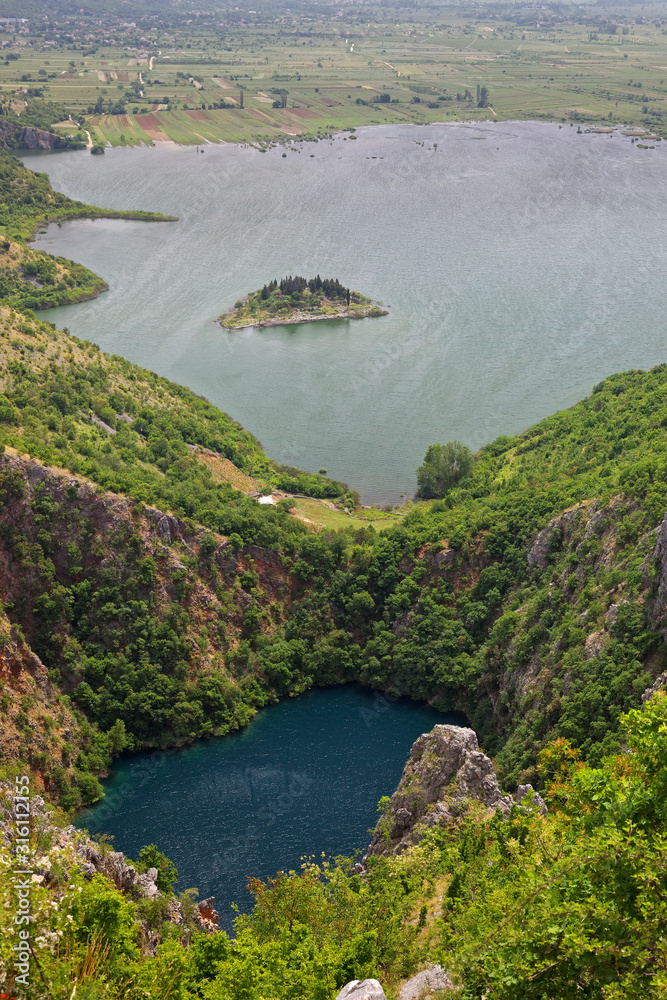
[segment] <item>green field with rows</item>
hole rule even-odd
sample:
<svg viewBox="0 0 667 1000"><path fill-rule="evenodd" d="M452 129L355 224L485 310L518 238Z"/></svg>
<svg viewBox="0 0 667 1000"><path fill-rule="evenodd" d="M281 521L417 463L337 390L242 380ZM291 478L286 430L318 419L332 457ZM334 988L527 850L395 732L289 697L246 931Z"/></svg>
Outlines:
<svg viewBox="0 0 667 1000"><path fill-rule="evenodd" d="M414 12L415 21L386 22L328 17L295 16L272 23L192 24L178 30L152 28L138 39L136 30L109 23L100 28L81 17L68 20L67 36L28 24L21 34L12 29L0 34L6 60L0 63L0 97L16 111L35 96L61 105L90 132L90 141L117 145L171 141L189 144L227 141L260 144L318 137L339 130L384 123L501 119L537 119L594 124L640 126L648 132L667 135L667 18L662 19L663 7L619 10L569 7L567 19L561 8L523 9L522 16L494 13L494 7L468 12L458 7ZM76 131L76 125L66 118L56 126L61 132Z"/></svg>

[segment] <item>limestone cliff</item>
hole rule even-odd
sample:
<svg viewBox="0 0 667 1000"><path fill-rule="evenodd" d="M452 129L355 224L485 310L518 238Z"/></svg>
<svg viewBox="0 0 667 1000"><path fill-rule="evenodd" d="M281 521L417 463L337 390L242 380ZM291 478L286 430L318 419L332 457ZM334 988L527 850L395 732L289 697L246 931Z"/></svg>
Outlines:
<svg viewBox="0 0 667 1000"><path fill-rule="evenodd" d="M514 804L524 803L525 807L547 812L544 802L530 785L521 785L514 796L502 793L492 762L479 748L476 734L471 729L437 724L431 732L420 736L414 744L400 782L375 830L368 854L397 854L417 843L425 830L433 826L457 823L476 805L489 813L499 810L506 818Z"/></svg>
<svg viewBox="0 0 667 1000"><path fill-rule="evenodd" d="M25 126L18 122L0 118L0 147L6 149L50 149L59 148L66 145L63 137L45 130L29 126ZM73 125L73 130L77 127Z"/></svg>

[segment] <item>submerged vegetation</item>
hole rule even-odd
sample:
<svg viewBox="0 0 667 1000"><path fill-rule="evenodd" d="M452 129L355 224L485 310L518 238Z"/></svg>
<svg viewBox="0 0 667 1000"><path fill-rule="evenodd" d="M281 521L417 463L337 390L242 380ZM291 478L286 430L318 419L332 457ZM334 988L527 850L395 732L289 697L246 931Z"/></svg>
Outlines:
<svg viewBox="0 0 667 1000"><path fill-rule="evenodd" d="M260 290L245 297L220 318L221 325L235 330L251 326L283 325L327 319L356 319L386 315L387 311L380 304L341 284L338 279L323 279L319 275L311 279L295 276L271 281Z"/></svg>

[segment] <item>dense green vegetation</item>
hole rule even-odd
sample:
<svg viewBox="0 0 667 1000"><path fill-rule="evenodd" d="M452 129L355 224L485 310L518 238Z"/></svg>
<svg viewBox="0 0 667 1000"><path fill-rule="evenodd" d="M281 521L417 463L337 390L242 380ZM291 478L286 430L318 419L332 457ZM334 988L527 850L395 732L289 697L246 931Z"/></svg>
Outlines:
<svg viewBox="0 0 667 1000"><path fill-rule="evenodd" d="M78 149L86 147L86 136L76 122L72 123L72 134L60 134L51 130L52 123L68 119L69 113L66 108L53 102L41 100L44 91L40 87L28 89L28 99L19 116L11 102L0 103L0 147L7 149L17 149L26 148L25 129L39 129L52 134L52 148L67 149Z"/></svg>
<svg viewBox="0 0 667 1000"><path fill-rule="evenodd" d="M311 279L291 275L279 281L275 279L264 285L262 289L245 297L220 318L221 325L230 328L240 328L246 326L294 322L327 317L361 318L386 314L379 304L342 285L338 279L322 279L319 275Z"/></svg>
<svg viewBox="0 0 667 1000"><path fill-rule="evenodd" d="M437 443L430 446L427 450L423 464L417 470L418 495L426 499L443 498L450 488L460 480L469 477L473 467L473 456L469 449L458 441L449 441L444 445Z"/></svg>
<svg viewBox="0 0 667 1000"><path fill-rule="evenodd" d="M47 175L28 170L22 163L9 154L3 152L0 156L0 233L18 240L29 239L39 227L53 221L61 221L66 219L102 217L124 219L137 219L143 221L174 221L159 213L136 211L121 211L97 208L71 199L64 195L53 191Z"/></svg>
<svg viewBox="0 0 667 1000"><path fill-rule="evenodd" d="M467 711L487 750L496 754L509 781L533 777L537 753L550 735L566 735L594 761L614 747L618 719L662 666L662 642L649 616L654 530L667 508L663 422L667 421L667 367L615 376L598 386L590 398L513 439L500 439L479 452L471 478L453 487L444 500L416 506L399 524L378 534L370 527L332 535L311 533L281 507L264 508L214 479L191 446L215 450L249 473L280 484L327 493L330 481L322 477L296 477L273 466L250 433L194 394L41 324L7 316L1 342L7 360L0 441L45 462L80 474L109 489L198 523L232 540L236 546L258 545L279 553L295 583L297 600L278 629L252 628L239 651L249 674L267 676L278 693L296 692L314 683L360 679L373 686ZM543 565L528 564L527 554L539 530L573 505L581 505L552 528ZM90 698L86 708L106 727L114 722L113 710L101 715ZM130 599L134 570L128 561L129 580L116 583ZM536 672L543 681L526 689L523 678ZM103 667L98 681L107 692L113 683Z"/></svg>
<svg viewBox="0 0 667 1000"><path fill-rule="evenodd" d="M60 257L55 257L42 251L35 251L16 241L5 239L0 241L0 300L17 309L40 309L75 303L92 298L109 288L104 281L84 266Z"/></svg>
<svg viewBox="0 0 667 1000"><path fill-rule="evenodd" d="M103 279L78 263L36 251L25 245L39 227L53 221L86 217L131 218L146 221L172 221L158 213L98 209L70 199L52 189L47 175L30 171L11 155L0 152L0 302L21 309L40 309L79 302L97 296L108 287Z"/></svg>
<svg viewBox="0 0 667 1000"><path fill-rule="evenodd" d="M267 508L213 474L205 455L272 486L316 496L355 499L342 483L273 463L249 431L194 393L8 306L28 289L6 280L0 312L0 647L4 671L0 694L11 775L26 768L69 813L102 794L97 776L125 749L176 744L243 726L260 706L317 685L353 681L465 711L509 788L529 780L548 788L551 812L547 819L516 809L508 822L472 813L458 828L433 830L405 857L373 859L364 878L352 873L349 859L251 884L256 909L238 922L236 941L198 934L191 893L180 897L183 924L171 920L168 896L176 871L153 844L141 851L138 870L157 867L163 896L154 901L124 896L101 874L86 882L75 857L43 838L50 856L33 894L45 996L142 1000L330 1000L347 980L376 974L391 988L426 961L441 960L459 981L464 998L592 997L601 1000L666 995L664 891L667 697L623 718L666 664L662 633L667 567L655 540L667 508L667 366L615 375L596 386L589 398L512 438L499 438L472 457L454 443L430 448L420 472L422 492L445 496L409 507L403 518L378 534L371 526L316 534L289 513L289 501ZM16 232L5 253L45 219L96 212L53 193L47 181L6 157L0 161L5 226ZM41 296L56 293L70 263L27 253L10 264ZM283 292L268 286L266 297L314 294L296 279ZM151 931L162 941L154 958L141 957ZM0 957L7 962L12 935L2 933ZM3 875L19 863L5 852ZM11 908L2 906L0 928L6 930Z"/></svg>
<svg viewBox="0 0 667 1000"><path fill-rule="evenodd" d="M618 720L663 666L663 645L652 608L654 530L667 508L664 426L667 421L667 366L611 377L583 402L512 439L500 439L477 454L473 472L441 500L416 506L400 523L377 534L371 526L334 534L312 534L282 506L266 508L215 480L193 447L215 450L250 475L327 494L331 481L274 467L249 432L193 393L39 323L7 314L0 339L7 365L0 410L0 442L145 504L172 511L195 530L195 522L224 537L243 555L251 544L274 552L284 569L290 600L258 591L256 577L216 576L202 557L156 613L150 609L155 593L142 548L132 548L129 524L112 543L120 562L106 584L92 557L94 540L74 525L75 500L52 503L46 529L35 526L27 555L25 529L5 537L7 555L30 594L25 601L46 601L50 609L44 641L33 638L48 666L68 677L76 701L104 731L122 718L129 738L142 743L180 739L236 725L267 698L300 692L312 685L354 680L467 712L486 749L496 755L507 784L534 779L537 755L552 736L568 737L595 764L617 745ZM188 590L199 578L223 594L232 584L256 596L241 631L221 647L221 684L229 684L234 707L223 697L218 717L193 670L193 651L177 622L191 619ZM59 521L67 524L82 555L78 577L59 562L55 580L39 568L32 577L20 567L47 565ZM551 518L539 559L528 560L528 551ZM27 603L8 612L16 624L28 627ZM110 606L118 611L113 628L105 621ZM115 641L123 647L122 664L113 652ZM40 498L32 494L29 509L39 511ZM55 581L66 590L53 602Z"/></svg>
<svg viewBox="0 0 667 1000"><path fill-rule="evenodd" d="M18 115L9 100L0 105L0 115L24 127L37 128L46 131L50 131L51 125L55 122L68 119L69 113L66 107L59 103L45 100L38 96L27 95L25 106ZM80 136L85 146L85 134L81 132ZM72 127L79 125L75 120ZM40 88L27 88L38 90Z"/></svg>
<svg viewBox="0 0 667 1000"><path fill-rule="evenodd" d="M235 939L199 933L193 921L193 893L180 895L181 924L170 919L170 864L152 844L141 852L140 868L153 863L163 876L164 896L149 901L123 895L100 873L87 882L72 848L56 848L51 835L40 836L38 864L48 875L32 892L35 944L44 980L35 982L30 997L69 997L74 989L88 1000L331 1000L349 980L377 977L394 998L401 982L429 961L443 964L466 1000L492 995L499 1000L572 1000L584 996L597 1000L637 1000L665 996L666 931L667 697L661 694L622 721L627 752L607 758L599 768L584 766L564 739L549 745L541 756L540 768L548 784L549 815L515 806L508 821L473 808L459 825L432 828L415 848L398 857L370 857L366 874L354 874L349 860L305 862L301 872L284 872L264 883L253 879L254 912L237 920ZM12 944L10 878L3 883L6 906L0 908L0 960L9 964ZM159 937L155 957L142 957L137 942L146 942L148 930ZM7 854L2 861L8 876L20 863Z"/></svg>

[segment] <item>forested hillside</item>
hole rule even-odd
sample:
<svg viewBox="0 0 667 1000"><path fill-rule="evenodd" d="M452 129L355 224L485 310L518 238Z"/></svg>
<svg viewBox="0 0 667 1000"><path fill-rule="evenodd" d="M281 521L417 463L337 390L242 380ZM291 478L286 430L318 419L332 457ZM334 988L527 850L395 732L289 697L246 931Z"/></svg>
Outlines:
<svg viewBox="0 0 667 1000"><path fill-rule="evenodd" d="M666 507L664 434L667 367L615 376L597 387L590 398L515 438L498 440L478 453L473 476L439 501L420 504L395 527L377 533L370 527L335 534L311 532L281 505L265 508L215 477L201 459L204 449L269 483L282 477L251 435L205 399L24 315L5 311L0 329L3 364L0 441L6 448L0 542L6 566L7 613L89 721L106 732L119 718L134 744L180 741L233 724L269 698L301 691L312 685L358 680L377 688L464 710L509 785L534 778L538 752L554 736L566 736L594 763L616 747L618 718L665 665L661 628L665 594L660 527ZM113 531L92 522L79 482L128 497ZM217 674L245 707L216 716L201 701L200 647L208 651L207 684ZM178 522L165 547L148 540L144 505L175 516ZM185 641L201 627L196 594L201 586L208 592L207 636ZM281 585L267 592L252 561L274 565ZM59 470L35 484L33 467L10 458L14 452ZM226 614L239 616L238 597L245 603L240 629L232 628Z"/></svg>
<svg viewBox="0 0 667 1000"><path fill-rule="evenodd" d="M33 1000L76 996L101 1000L333 1000L349 981L375 978L386 992L370 994L395 1000L407 978L437 962L448 975L439 977L452 987L434 995L445 998L515 1000L579 1000L643 1000L666 996L665 836L667 696L662 692L622 721L626 752L607 758L599 769L584 766L566 740L557 741L541 754L540 773L547 783L547 815L528 798L504 815L450 789L460 817L428 830L417 844L400 854L370 855L364 868L343 857L334 863L306 861L299 872L282 872L269 881L249 880L255 904L252 914L237 919L235 940L216 930L210 899L196 906L194 892L172 893L173 867L154 847L142 851L134 866L104 843L94 844L33 796L34 867L37 871L31 894L34 955L41 964L27 995ZM12 923L11 878L17 885L24 862L6 851L1 854L5 878L0 887L0 986L14 990L11 973L18 930ZM14 783L0 782L0 806L9 817ZM12 828L0 821L0 838Z"/></svg>
<svg viewBox="0 0 667 1000"><path fill-rule="evenodd" d="M85 1000L331 1000L350 979L379 975L393 1000L402 981L427 962L442 961L466 998L665 997L665 696L660 694L637 712L645 688L664 682L667 597L667 366L608 377L584 401L513 438L499 438L475 455L470 474L439 500L411 505L397 524L378 532L371 526L316 532L290 513L290 501L260 506L255 485L353 502L354 494L332 479L277 466L244 427L194 393L9 306L7 292L0 313L0 836L8 837L12 783L23 774L61 810L35 825L34 941L41 975L32 995ZM100 797L99 777L123 749L174 745L237 728L268 702L321 685L351 681L466 712L508 792L529 780L547 794L549 815L515 805L507 820L464 802L451 823L434 827L404 854L373 855L361 872L345 860L280 875L268 884L250 883L257 904L232 945L188 895L152 894L150 868L139 881L105 845L92 846L66 826L74 810ZM24 191L23 209L9 218L29 228L53 214L58 196L10 165L4 191ZM11 881L4 877L0 910L0 989L12 989ZM16 874L21 860L2 848L2 875Z"/></svg>

